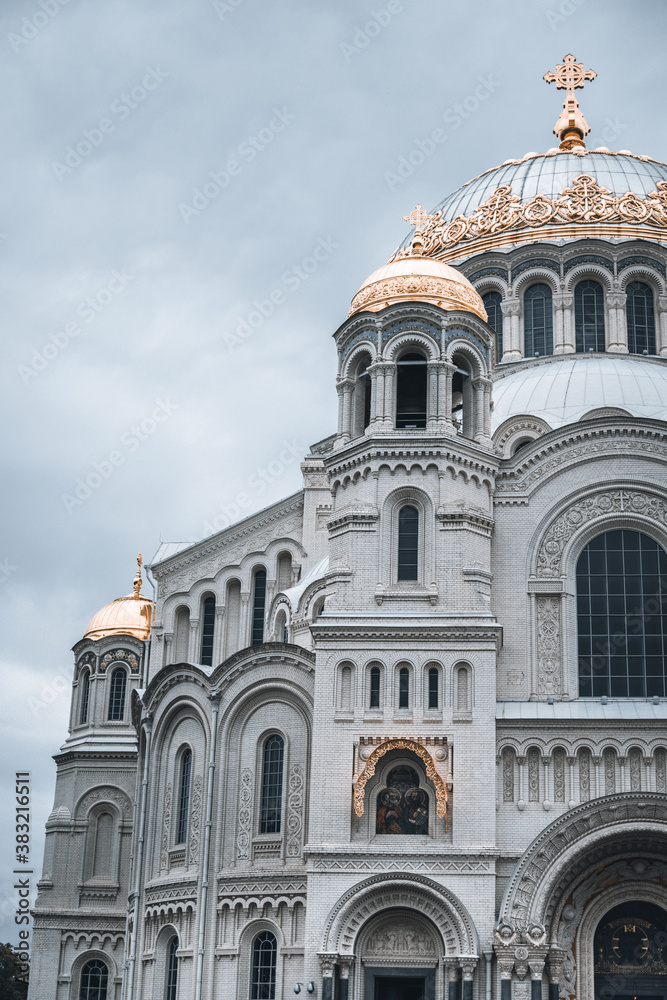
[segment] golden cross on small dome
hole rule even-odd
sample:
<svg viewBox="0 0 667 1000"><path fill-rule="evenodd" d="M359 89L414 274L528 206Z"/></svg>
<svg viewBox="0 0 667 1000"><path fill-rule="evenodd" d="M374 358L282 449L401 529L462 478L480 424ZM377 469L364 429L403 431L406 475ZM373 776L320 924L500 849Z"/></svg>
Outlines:
<svg viewBox="0 0 667 1000"><path fill-rule="evenodd" d="M561 138L560 148L564 150L570 150L575 147L585 147L583 140L584 136L590 131L590 127L580 110L575 95L575 90L584 86L586 82L594 80L598 74L592 69L584 70L583 63L576 63L574 55L568 54L563 57L563 63L556 66L554 71L550 71L544 74L543 79L548 83L556 82L556 89L566 89L566 97L561 114L554 127L553 132Z"/></svg>
<svg viewBox="0 0 667 1000"><path fill-rule="evenodd" d="M434 217L428 213L422 208L421 204L417 204L410 214L403 217L404 220L409 222L416 230L416 232L421 232L425 223Z"/></svg>
<svg viewBox="0 0 667 1000"><path fill-rule="evenodd" d="M141 568L142 566L142 556L140 552L137 558L137 573L134 580L134 595L138 597L140 594L142 582Z"/></svg>

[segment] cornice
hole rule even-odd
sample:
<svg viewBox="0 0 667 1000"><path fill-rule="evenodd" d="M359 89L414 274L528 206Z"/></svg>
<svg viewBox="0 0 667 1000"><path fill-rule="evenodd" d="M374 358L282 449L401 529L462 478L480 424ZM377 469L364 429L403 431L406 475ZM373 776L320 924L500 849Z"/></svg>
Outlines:
<svg viewBox="0 0 667 1000"><path fill-rule="evenodd" d="M353 442L326 459L325 464L330 480L360 468L364 465L370 466L374 463L391 461L416 463L425 461L448 462L465 470L472 469L476 472L491 477L495 476L500 463L500 457L470 440L458 437L446 438L441 435L428 439L425 431L420 439L404 440L397 436L367 436Z"/></svg>
<svg viewBox="0 0 667 1000"><path fill-rule="evenodd" d="M151 571L156 580L160 580L205 558L235 544L255 532L261 530L288 515L303 510L304 490L300 491L226 529L193 545L182 552L150 566Z"/></svg>

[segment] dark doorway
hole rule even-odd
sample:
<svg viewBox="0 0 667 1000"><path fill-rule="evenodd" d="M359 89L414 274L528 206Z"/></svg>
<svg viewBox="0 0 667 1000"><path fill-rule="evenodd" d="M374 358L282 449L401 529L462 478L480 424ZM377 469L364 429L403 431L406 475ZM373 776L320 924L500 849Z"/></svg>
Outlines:
<svg viewBox="0 0 667 1000"><path fill-rule="evenodd" d="M409 978L375 977L375 991L374 1000L425 1000L426 983L425 978Z"/></svg>

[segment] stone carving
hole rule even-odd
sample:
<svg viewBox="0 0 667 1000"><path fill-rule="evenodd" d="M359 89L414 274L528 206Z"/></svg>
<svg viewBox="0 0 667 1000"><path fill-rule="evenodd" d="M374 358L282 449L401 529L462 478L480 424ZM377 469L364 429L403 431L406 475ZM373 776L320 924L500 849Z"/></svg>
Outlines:
<svg viewBox="0 0 667 1000"><path fill-rule="evenodd" d="M638 748L634 748L629 752L630 791L641 791L641 763L642 755Z"/></svg>
<svg viewBox="0 0 667 1000"><path fill-rule="evenodd" d="M364 948L364 958L389 956L393 958L412 957L436 956L437 952L436 945L431 936L415 926L414 922L408 923L395 922L388 926L380 928L372 932Z"/></svg>
<svg viewBox="0 0 667 1000"><path fill-rule="evenodd" d="M125 819L129 818L130 812L130 802L128 797L124 792L117 788L112 786L100 786L90 790L83 795L79 801L75 810L75 814L80 817L85 817L93 805L100 801L113 802L118 806L121 816Z"/></svg>
<svg viewBox="0 0 667 1000"><path fill-rule="evenodd" d="M530 982L514 982L512 994L513 996L513 1000L529 1000L531 987Z"/></svg>
<svg viewBox="0 0 667 1000"><path fill-rule="evenodd" d="M539 751L535 748L530 748L527 755L528 769L528 777L529 801L539 802L539 784L540 756Z"/></svg>
<svg viewBox="0 0 667 1000"><path fill-rule="evenodd" d="M537 646L538 690L539 694L550 694L559 695L561 691L561 641L560 598L552 595L538 595L536 599L537 631Z"/></svg>
<svg viewBox="0 0 667 1000"><path fill-rule="evenodd" d="M199 852L201 821L202 797L203 782L201 775L197 775L194 780L190 818L188 861L188 865L197 865L199 858Z"/></svg>
<svg viewBox="0 0 667 1000"><path fill-rule="evenodd" d="M160 872L167 871L169 867L169 839L170 833L171 811L172 786L170 782L166 788L164 804L164 811L162 841L160 859Z"/></svg>
<svg viewBox="0 0 667 1000"><path fill-rule="evenodd" d="M586 174L581 174L553 200L539 193L525 203L506 185L500 186L469 216L460 215L450 222L446 221L440 211L431 216L422 230L423 255L447 259L450 248L488 240L506 233L531 230L537 227L551 226L557 227L554 235L566 235L566 227L612 223L628 226L644 226L667 228L667 181L657 181L655 190L645 200L632 192L617 196L598 184L595 178ZM412 249L407 246L396 252L395 258L411 255ZM470 254L474 252L470 246L465 251ZM460 249L455 252L460 256Z"/></svg>
<svg viewBox="0 0 667 1000"><path fill-rule="evenodd" d="M656 791L664 793L667 789L667 754L663 748L657 748L654 755L655 761Z"/></svg>
<svg viewBox="0 0 667 1000"><path fill-rule="evenodd" d="M488 862L474 859L454 860L407 860L403 858L389 859L385 857L372 859L362 858L357 855L353 859L348 856L338 861L327 858L318 858L309 862L314 870L334 873L345 872L419 872L445 874L473 874L486 873L490 870Z"/></svg>
<svg viewBox="0 0 667 1000"><path fill-rule="evenodd" d="M485 320L486 315L481 299L477 292L461 282L437 276L430 276L418 274L399 275L375 282L360 289L352 300L349 316L367 306L390 298L418 296L427 296L446 302L446 308L464 308L468 306L471 311Z"/></svg>
<svg viewBox="0 0 667 1000"><path fill-rule="evenodd" d="M616 755L613 748L606 748L603 753L604 776L605 784L605 794L609 795L615 793L616 775Z"/></svg>
<svg viewBox="0 0 667 1000"><path fill-rule="evenodd" d="M290 770L288 781L287 822L286 820L287 842L286 852L288 857L299 857L301 852L302 815L303 807L303 790L304 784L303 769L300 764L294 764Z"/></svg>
<svg viewBox="0 0 667 1000"><path fill-rule="evenodd" d="M590 764L591 758L590 751L585 748L578 754L579 766L579 782L580 800L584 802L589 800L591 796L590 787Z"/></svg>
<svg viewBox="0 0 667 1000"><path fill-rule="evenodd" d="M556 748L553 753L554 801L561 802L565 802L565 752L560 748Z"/></svg>
<svg viewBox="0 0 667 1000"><path fill-rule="evenodd" d="M249 859L251 836L252 804L252 772L250 768L244 768L241 777L241 787L239 799L239 829L237 841L237 856L239 860Z"/></svg>
<svg viewBox="0 0 667 1000"><path fill-rule="evenodd" d="M101 660L99 669L103 673L111 663L117 661L126 661L130 667L131 673L138 673L139 667L138 657L131 651L123 649L115 649L105 654Z"/></svg>
<svg viewBox="0 0 667 1000"><path fill-rule="evenodd" d="M537 577L555 578L562 575L562 555L566 544L579 528L592 519L616 513L635 513L644 515L657 522L667 526L667 501L657 496L642 492L629 490L610 490L589 496L573 504L551 524L540 545L537 562Z"/></svg>
<svg viewBox="0 0 667 1000"><path fill-rule="evenodd" d="M376 766L380 759L388 752L398 749L404 749L415 753L424 763L427 776L434 786L436 794L436 813L439 818L445 817L447 805L447 790L444 782L436 770L432 756L424 746L412 739L402 738L398 739L389 739L380 744L373 752L368 759L366 765L357 780L354 789L354 812L360 818L364 813L364 790L369 779L374 775Z"/></svg>
<svg viewBox="0 0 667 1000"><path fill-rule="evenodd" d="M515 755L512 748L505 748L503 752L503 802L514 802L514 775L515 767L514 763Z"/></svg>
<svg viewBox="0 0 667 1000"><path fill-rule="evenodd" d="M95 673L96 656L91 652L87 652L77 661L76 670L77 679L81 670L86 664L90 666L91 673Z"/></svg>

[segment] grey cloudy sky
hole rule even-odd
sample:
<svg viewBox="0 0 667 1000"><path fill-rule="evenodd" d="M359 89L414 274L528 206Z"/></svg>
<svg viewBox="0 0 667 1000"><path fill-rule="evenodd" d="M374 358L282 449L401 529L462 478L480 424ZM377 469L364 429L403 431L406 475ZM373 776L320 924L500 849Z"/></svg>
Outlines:
<svg viewBox="0 0 667 1000"><path fill-rule="evenodd" d="M664 101L666 4L660 0L549 0L452 3L445 0L382 0L267 3L263 0L4 0L0 14L2 125L5 151L0 232L3 319L4 535L0 550L2 637L2 772L5 807L0 818L0 940L14 940L12 783L15 770L33 771L35 861L38 871L54 782L53 754L66 736L73 646L98 608L130 591L138 550L149 561L160 542L198 538L245 493L244 515L300 488L298 458L283 460L333 431L336 416L335 355L332 337L361 281L386 259L408 230L402 218L418 201L430 208L467 179L507 158L548 149L563 96L540 78L570 51L599 73L580 99L594 143L667 159ZM99 468L107 475L87 496L79 485ZM420 144L427 151L419 168L404 167ZM440 127L446 139L432 149L425 140Z"/></svg>

